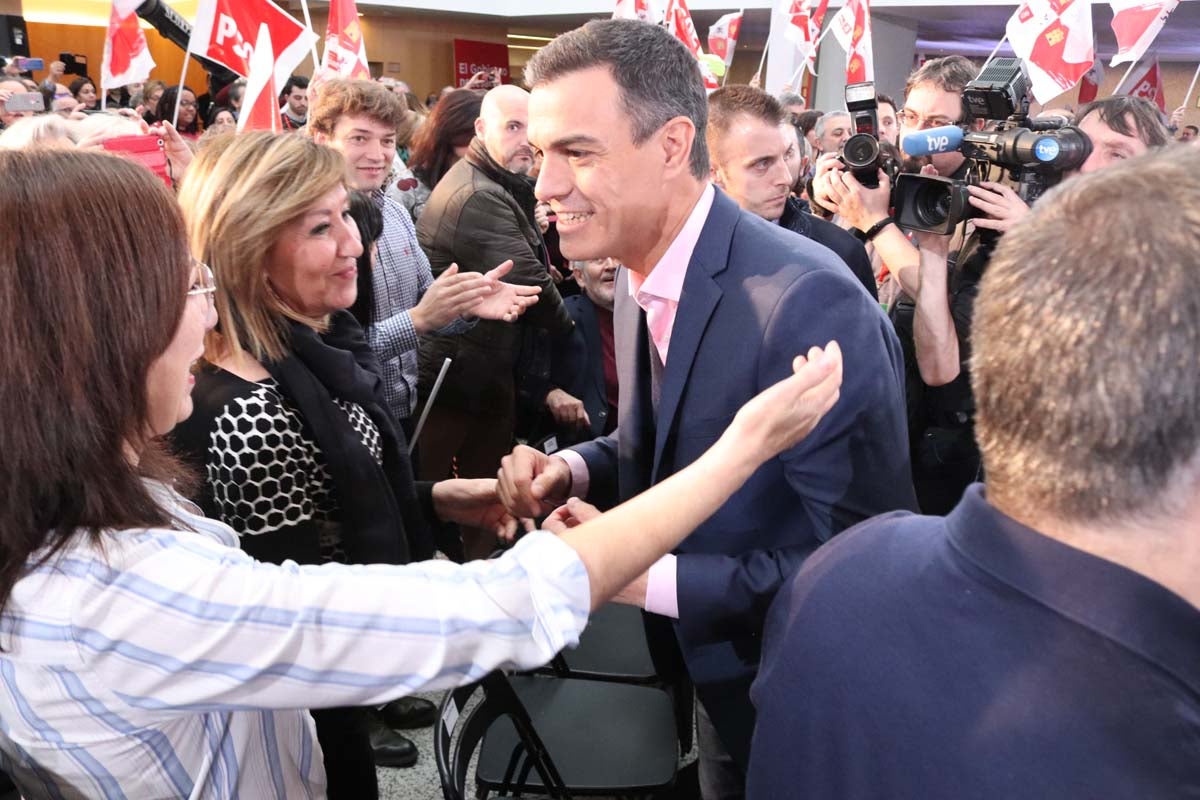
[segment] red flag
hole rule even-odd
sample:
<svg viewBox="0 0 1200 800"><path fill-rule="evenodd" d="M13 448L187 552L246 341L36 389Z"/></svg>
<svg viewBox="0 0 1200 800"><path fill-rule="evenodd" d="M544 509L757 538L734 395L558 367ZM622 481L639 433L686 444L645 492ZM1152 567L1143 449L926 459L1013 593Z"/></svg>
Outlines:
<svg viewBox="0 0 1200 800"><path fill-rule="evenodd" d="M1156 56L1153 61L1149 62L1140 69L1134 73L1124 93L1131 96L1144 98L1156 104L1161 111L1166 112L1165 90L1162 73Z"/></svg>
<svg viewBox="0 0 1200 800"><path fill-rule="evenodd" d="M1030 77L1033 95L1039 103L1045 103L1073 87L1091 67L1094 60L1093 37L1090 0L1025 0L1007 22L1006 33L1016 55L1025 61Z"/></svg>
<svg viewBox="0 0 1200 800"><path fill-rule="evenodd" d="M731 64L739 35L743 16L743 12L735 12L721 16L710 28L707 36L710 53L720 57L727 66Z"/></svg>
<svg viewBox="0 0 1200 800"><path fill-rule="evenodd" d="M316 38L315 34L270 0L200 0L188 48L189 52L200 54L227 67L243 77L249 77L252 56L260 36L260 26L267 25L277 73L282 71L285 76L279 83L286 83L286 78L307 54Z"/></svg>
<svg viewBox="0 0 1200 800"><path fill-rule="evenodd" d="M685 0L670 0L667 7L666 16L667 29L675 38L684 43L698 60L705 88L711 90L717 89L720 85L716 78L701 58L703 52L700 41Z"/></svg>
<svg viewBox="0 0 1200 800"><path fill-rule="evenodd" d="M846 76L846 84L874 81L872 39L869 0L850 0L835 17L832 23L832 32L846 52L847 61Z"/></svg>
<svg viewBox="0 0 1200 800"><path fill-rule="evenodd" d="M113 0L101 68L101 89L113 88L146 81L156 65L148 49L146 38L140 26L136 11L138 0Z"/></svg>
<svg viewBox="0 0 1200 800"><path fill-rule="evenodd" d="M1084 104L1089 103L1095 100L1104 79L1104 67L1101 59L1095 59L1093 65L1083 76L1079 85L1078 104Z"/></svg>
<svg viewBox="0 0 1200 800"><path fill-rule="evenodd" d="M1110 66L1140 60L1165 23L1168 16L1178 5L1180 0L1109 0L1114 13L1111 26L1117 38L1118 52L1110 62Z"/></svg>
<svg viewBox="0 0 1200 800"><path fill-rule="evenodd" d="M337 77L355 79L370 79L370 73L355 0L330 0L325 49L322 60L321 71L323 79Z"/></svg>

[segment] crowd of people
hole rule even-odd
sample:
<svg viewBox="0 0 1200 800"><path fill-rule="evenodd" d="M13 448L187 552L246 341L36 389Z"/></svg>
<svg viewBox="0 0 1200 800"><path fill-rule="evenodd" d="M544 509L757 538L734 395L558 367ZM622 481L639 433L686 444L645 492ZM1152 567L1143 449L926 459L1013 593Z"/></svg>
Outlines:
<svg viewBox="0 0 1200 800"><path fill-rule="evenodd" d="M904 136L942 126L987 130L962 101L980 66L958 55L924 61L899 96L876 95L877 138L898 169L864 177L841 158L856 125L846 109L810 110L802 95L731 84L706 94L694 56L659 26L605 19L561 35L531 59L518 86L488 72L420 100L403 81L291 78L280 90L280 132L236 132L246 81L192 88L154 80L105 92L55 61L40 84L5 65L0 87L0 335L10 365L0 386L0 553L0 765L26 797L378 797L376 766L410 767L419 749L403 732L436 723L436 707L413 693L471 683L495 669L533 669L577 643L592 611L609 601L643 608L650 645L694 685L699 793L703 799L801 797L1183 796L1200 784L1200 637L1200 390L1191 361L1200 343L1200 158L1195 126L1128 95L1053 110L1087 142L1086 157L1032 203L1003 170L984 176L960 150L915 157L903 152ZM904 228L894 207L898 173L967 184L970 212L949 234Z"/></svg>

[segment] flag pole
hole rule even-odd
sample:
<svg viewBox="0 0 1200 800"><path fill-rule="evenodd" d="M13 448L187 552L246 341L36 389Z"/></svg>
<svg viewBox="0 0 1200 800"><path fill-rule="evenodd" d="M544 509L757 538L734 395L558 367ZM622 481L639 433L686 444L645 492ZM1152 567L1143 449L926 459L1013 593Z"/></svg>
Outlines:
<svg viewBox="0 0 1200 800"><path fill-rule="evenodd" d="M759 66L754 75L760 77L765 63L770 42L770 30L768 33L768 38L764 44ZM760 84L761 86L761 79Z"/></svg>
<svg viewBox="0 0 1200 800"><path fill-rule="evenodd" d="M797 81L808 63L810 55L816 55L823 40L833 28L832 24L825 28L812 45L811 49L804 57L801 62L800 66L793 75L789 83L795 87ZM812 75L816 76L815 71Z"/></svg>
<svg viewBox="0 0 1200 800"><path fill-rule="evenodd" d="M1141 59L1139 59L1131 62L1127 70L1114 88L1110 96L1114 96L1118 94L1121 88Z"/></svg>
<svg viewBox="0 0 1200 800"><path fill-rule="evenodd" d="M316 39L314 39L311 46L311 54L313 61L314 68L313 77L315 78L320 68L316 44ZM307 0L301 0L303 15L306 26L312 31L312 24Z"/></svg>
<svg viewBox="0 0 1200 800"><path fill-rule="evenodd" d="M1185 94L1182 105L1186 107L1191 97L1192 93L1195 88L1198 79L1200 79L1200 65L1198 65L1197 69Z"/></svg>
<svg viewBox="0 0 1200 800"><path fill-rule="evenodd" d="M1007 40L1007 32L994 48L989 55L980 71L979 75L981 75L995 57L1000 49Z"/></svg>
<svg viewBox="0 0 1200 800"><path fill-rule="evenodd" d="M185 53L180 77L177 90L176 99L172 122L172 127L177 128L177 124L182 94L190 53L190 40L189 47L185 49ZM197 115L200 110L197 109Z"/></svg>

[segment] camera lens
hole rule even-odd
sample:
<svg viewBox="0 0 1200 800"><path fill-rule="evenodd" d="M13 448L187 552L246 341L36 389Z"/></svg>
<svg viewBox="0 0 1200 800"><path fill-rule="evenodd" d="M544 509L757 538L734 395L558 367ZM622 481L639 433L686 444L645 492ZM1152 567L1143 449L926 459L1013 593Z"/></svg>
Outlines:
<svg viewBox="0 0 1200 800"><path fill-rule="evenodd" d="M915 218L923 226L934 228L944 225L951 211L952 201L948 187L939 183L925 183L915 193L913 199L913 209Z"/></svg>
<svg viewBox="0 0 1200 800"><path fill-rule="evenodd" d="M874 165L880 154L880 148L878 140L868 134L856 134L846 141L842 150L842 158L847 167L851 169L861 169Z"/></svg>

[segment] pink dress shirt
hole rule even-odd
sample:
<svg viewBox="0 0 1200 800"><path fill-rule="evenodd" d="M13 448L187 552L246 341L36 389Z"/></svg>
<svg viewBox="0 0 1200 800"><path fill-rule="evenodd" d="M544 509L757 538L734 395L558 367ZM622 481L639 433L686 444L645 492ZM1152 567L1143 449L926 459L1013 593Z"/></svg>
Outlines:
<svg viewBox="0 0 1200 800"><path fill-rule="evenodd" d="M714 201L715 189L708 183L679 233L646 277L627 270L629 294L646 314L647 327L665 367L673 328L689 263ZM676 587L676 556L668 554L652 565L648 573L645 610L678 620L679 614ZM569 465L572 476L572 493L579 497L586 497L589 481L587 466L582 457L568 449L555 454Z"/></svg>

